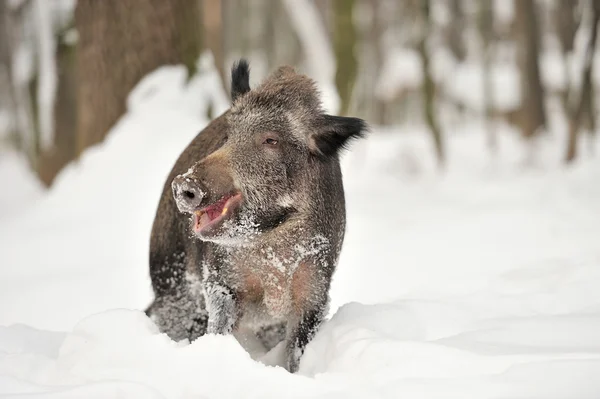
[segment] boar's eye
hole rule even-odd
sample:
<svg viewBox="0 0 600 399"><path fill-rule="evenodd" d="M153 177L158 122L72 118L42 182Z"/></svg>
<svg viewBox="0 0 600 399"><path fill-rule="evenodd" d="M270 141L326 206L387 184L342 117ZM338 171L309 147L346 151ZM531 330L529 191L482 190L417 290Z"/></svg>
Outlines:
<svg viewBox="0 0 600 399"><path fill-rule="evenodd" d="M281 143L280 136L276 132L268 131L255 136L255 141L256 145L258 145L269 148L274 149L279 147Z"/></svg>
<svg viewBox="0 0 600 399"><path fill-rule="evenodd" d="M273 146L276 146L278 144L278 140L274 138L270 137L267 137L262 144Z"/></svg>

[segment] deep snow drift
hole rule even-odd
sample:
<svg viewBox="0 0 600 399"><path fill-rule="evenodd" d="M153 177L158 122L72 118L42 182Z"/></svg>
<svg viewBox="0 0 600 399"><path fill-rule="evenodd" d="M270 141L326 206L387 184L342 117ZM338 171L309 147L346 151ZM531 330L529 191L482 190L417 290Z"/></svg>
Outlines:
<svg viewBox="0 0 600 399"><path fill-rule="evenodd" d="M380 129L343 158L348 210L347 236L332 290L332 315L308 347L298 375L253 361L231 337L205 336L191 343L170 341L140 312L152 298L146 263L150 228L163 182L176 156L205 123L206 92L220 99L209 75L184 85L184 69L170 66L148 76L132 94L127 115L116 125L104 144L86 152L80 162L66 169L50 192L43 194L14 156L0 161L0 184L14 189L1 192L0 237L0 387L3 397L92 398L255 398L282 397L359 398L599 398L600 389L600 157L586 157L567 170L559 162L565 138L557 132L539 142L534 163L525 167L526 150L508 130L502 128L497 158L492 159L485 147L485 135L477 124L457 127L448 140L450 159L446 174L436 174L428 137L418 128L392 132Z"/></svg>

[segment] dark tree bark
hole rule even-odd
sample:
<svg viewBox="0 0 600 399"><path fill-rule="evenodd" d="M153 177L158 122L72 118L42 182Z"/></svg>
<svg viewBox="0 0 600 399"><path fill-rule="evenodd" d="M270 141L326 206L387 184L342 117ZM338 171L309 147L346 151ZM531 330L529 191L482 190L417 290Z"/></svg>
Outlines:
<svg viewBox="0 0 600 399"><path fill-rule="evenodd" d="M354 52L357 39L357 35L353 20L354 0L334 0L333 6L334 16L334 48L337 64L335 81L341 101L340 114L342 115L347 114L349 107L353 88L357 75L358 63Z"/></svg>
<svg viewBox="0 0 600 399"><path fill-rule="evenodd" d="M192 74L201 44L200 39L198 2L189 0L148 0L144 1L124 0L78 0L75 11L75 24L79 35L77 63L78 77L77 99L78 107L78 141L77 145L78 153L89 146L102 141L107 132L124 112L127 95L144 75L163 65L184 63Z"/></svg>
<svg viewBox="0 0 600 399"><path fill-rule="evenodd" d="M577 104L570 119L569 128L569 133L565 161L569 163L575 160L577 156L577 148L579 131L581 127L583 117L587 112L593 120L594 109L593 108L592 95L593 97L592 80L593 60L597 39L598 27L598 23L600 19L600 0L592 0L592 6L593 10L592 17L592 24L590 37L586 51L582 83L580 94ZM591 124L596 125L593 121Z"/></svg>
<svg viewBox="0 0 600 399"><path fill-rule="evenodd" d="M521 70L521 95L522 103L520 119L522 133L524 137L529 138L533 137L541 128L545 127L546 119L544 104L544 91L541 83L540 74L538 63L540 49L539 40L538 17L536 14L535 4L534 0L519 0L514 2L520 44L518 47L518 57Z"/></svg>

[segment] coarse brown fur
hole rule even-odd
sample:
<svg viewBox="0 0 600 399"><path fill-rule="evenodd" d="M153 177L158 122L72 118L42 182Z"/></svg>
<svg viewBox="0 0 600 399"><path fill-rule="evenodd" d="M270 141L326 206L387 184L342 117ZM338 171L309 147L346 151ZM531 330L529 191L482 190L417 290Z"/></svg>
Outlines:
<svg viewBox="0 0 600 399"><path fill-rule="evenodd" d="M302 353L326 314L329 287L343 241L345 226L345 203L338 153L352 138L362 137L367 125L360 119L327 115L323 112L314 82L306 76L298 74L290 67L281 67L256 88L250 89L247 63L242 61L232 69L232 108L216 119L195 138L178 159L165 184L152 231L150 254L150 272L156 299L147 311L160 328L174 339L194 339L206 332L224 334L251 330L259 337L278 336L264 331L270 328L285 335L266 345L268 349L283 337L286 341L286 367L293 372L297 370Z"/></svg>

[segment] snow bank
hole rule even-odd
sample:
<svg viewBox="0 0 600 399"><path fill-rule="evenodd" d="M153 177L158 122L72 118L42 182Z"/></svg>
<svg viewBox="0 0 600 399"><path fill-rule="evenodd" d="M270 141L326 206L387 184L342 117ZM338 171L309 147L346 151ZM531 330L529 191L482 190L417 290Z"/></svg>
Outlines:
<svg viewBox="0 0 600 399"><path fill-rule="evenodd" d="M515 318L485 323L482 328L438 339L441 330L469 318L470 312L441 302L416 301L404 303L365 305L354 303L346 305L325 325L307 349L299 375L291 375L281 368L267 366L253 361L232 336L207 335L193 342L173 342L156 328L142 312L129 310L112 310L85 318L67 335L30 330L17 326L1 328L2 350L0 357L0 393L28 393L28 397L59 398L82 397L189 398L294 397L361 398L367 397L466 398L529 397L534 398L596 398L600 388L600 381L594 377L600 370L599 318L589 315L527 319Z"/></svg>
<svg viewBox="0 0 600 399"><path fill-rule="evenodd" d="M312 391L311 384L304 384L304 379L296 378L280 368L267 368L254 362L232 336L207 336L190 344L173 342L166 335L158 333L157 329L143 313L129 310L113 310L92 316L80 321L71 333L67 335L61 345L46 349L56 351L56 356L45 358L42 371L39 363L28 360L21 361L19 355L5 356L0 365L0 369L7 370L11 375L27 379L35 384L51 387L53 392L76 386L113 381L112 390L121 389L121 380L123 388L130 389L141 397L220 397L245 397L250 388L256 397L266 397L274 390L284 393L290 389L299 393ZM11 331L9 327L4 334L10 336ZM235 375L236 384L229 381Z"/></svg>
<svg viewBox="0 0 600 399"><path fill-rule="evenodd" d="M212 78L198 78L186 85L184 68L168 67L149 75L130 96L127 113L112 130L105 143L86 152L80 162L65 169L50 192L31 196L39 199L0 219L0 334L0 396L24 398L202 398L279 397L344 398L541 398L597 399L600 394L600 254L600 159L583 156L580 163L566 170L560 163L559 150L566 141L559 131L539 141L537 162L526 168L523 162L526 154L518 138L505 128L499 131L499 152L494 159L487 154L482 127L475 124L457 128L448 135L449 170L437 175L428 136L418 129L380 129L343 158L348 210L348 228L340 264L333 283L331 315L307 349L297 376L253 360L232 337L205 336L191 343L170 341L140 312L152 298L146 260L150 229L163 181L180 151L207 122L203 117L210 95ZM11 163L0 162L0 173L19 185L29 177L15 175ZM276 351L262 361L273 364Z"/></svg>

